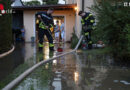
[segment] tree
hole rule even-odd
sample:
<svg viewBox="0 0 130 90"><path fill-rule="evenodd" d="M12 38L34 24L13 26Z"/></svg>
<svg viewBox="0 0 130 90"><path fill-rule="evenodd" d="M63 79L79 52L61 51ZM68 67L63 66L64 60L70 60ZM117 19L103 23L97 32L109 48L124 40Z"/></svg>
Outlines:
<svg viewBox="0 0 130 90"><path fill-rule="evenodd" d="M29 6L41 5L41 3L40 2L36 0L33 0L28 2L24 2L23 1L24 5Z"/></svg>
<svg viewBox="0 0 130 90"><path fill-rule="evenodd" d="M97 29L94 31L93 32L96 37L95 36L96 41L98 38L98 40L102 40L110 47L110 51L115 58L119 60L119 59L124 60L130 59L130 51L129 47L130 43L130 26L129 21L130 23L130 11L129 7L124 7L124 2L114 2L114 0L112 2L104 0L101 0L103 1L99 4L95 2L95 4L92 8L96 15L97 21L98 21L97 24Z"/></svg>
<svg viewBox="0 0 130 90"><path fill-rule="evenodd" d="M42 0L43 4L51 5L52 4L58 4L58 0Z"/></svg>
<svg viewBox="0 0 130 90"><path fill-rule="evenodd" d="M11 13L5 13L7 14L2 14L4 15L0 16L0 53L6 52L7 51L11 48L12 42L12 29L11 31L12 27L11 28L12 24L12 17ZM11 4L10 0L0 0L0 5L1 3L4 7L4 10L11 10ZM1 9L0 12L1 14Z"/></svg>

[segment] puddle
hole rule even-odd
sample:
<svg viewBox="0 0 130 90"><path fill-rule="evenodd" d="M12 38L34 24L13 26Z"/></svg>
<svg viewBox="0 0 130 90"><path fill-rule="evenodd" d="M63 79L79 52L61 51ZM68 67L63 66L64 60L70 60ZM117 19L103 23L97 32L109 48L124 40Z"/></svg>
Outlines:
<svg viewBox="0 0 130 90"><path fill-rule="evenodd" d="M22 82L14 89L16 90L130 90L130 68L126 67L116 66L115 65L112 58L109 56L104 54L90 53L79 51L79 52L67 55L56 59L51 62L41 66L38 68L32 73ZM41 53L36 53L35 49L31 50L33 51L27 51L32 53L33 57L30 61L24 59L24 63L27 62L26 65L20 67L30 66L39 62L42 60L46 60L47 59L55 56L60 54L62 54L56 51L52 53L47 50ZM67 51L71 49L67 48L63 51Z"/></svg>

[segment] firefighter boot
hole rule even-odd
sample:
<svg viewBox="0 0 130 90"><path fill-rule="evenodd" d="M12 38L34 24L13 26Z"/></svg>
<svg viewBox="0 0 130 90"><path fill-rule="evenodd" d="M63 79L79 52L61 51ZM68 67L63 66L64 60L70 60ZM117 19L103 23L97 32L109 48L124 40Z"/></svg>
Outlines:
<svg viewBox="0 0 130 90"><path fill-rule="evenodd" d="M50 43L49 45L49 49L50 51L54 51L54 44Z"/></svg>
<svg viewBox="0 0 130 90"><path fill-rule="evenodd" d="M43 49L43 44L38 43L40 44L38 45L39 47L39 51L42 51Z"/></svg>

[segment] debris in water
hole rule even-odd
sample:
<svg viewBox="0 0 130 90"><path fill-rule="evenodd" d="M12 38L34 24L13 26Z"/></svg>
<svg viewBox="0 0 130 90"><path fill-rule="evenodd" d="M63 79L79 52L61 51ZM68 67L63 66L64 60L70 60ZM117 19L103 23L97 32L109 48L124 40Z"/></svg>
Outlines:
<svg viewBox="0 0 130 90"><path fill-rule="evenodd" d="M130 83L126 81L122 80L120 82L126 85L130 85Z"/></svg>

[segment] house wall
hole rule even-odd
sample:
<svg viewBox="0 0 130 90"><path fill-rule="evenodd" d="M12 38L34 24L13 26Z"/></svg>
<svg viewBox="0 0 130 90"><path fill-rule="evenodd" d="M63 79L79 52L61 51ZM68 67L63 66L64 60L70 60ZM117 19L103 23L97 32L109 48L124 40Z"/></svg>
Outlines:
<svg viewBox="0 0 130 90"><path fill-rule="evenodd" d="M26 42L30 42L31 41L31 37L36 37L35 32L35 27L36 29L35 24L35 13L39 11L32 10L32 11L25 10L24 13L24 20L25 34L25 40ZM65 40L68 41L72 40L71 39L72 34L74 25L75 25L75 11L73 10L58 10L60 11L55 11L53 15L54 16L65 16L65 24L66 36Z"/></svg>
<svg viewBox="0 0 130 90"><path fill-rule="evenodd" d="M35 22L35 11L24 11L24 20L25 34L25 41L27 42L31 42L31 37L35 37L35 26L34 28Z"/></svg>
<svg viewBox="0 0 130 90"><path fill-rule="evenodd" d="M90 9L87 8L90 7L94 4L94 0L84 0L85 4L84 5L84 11L89 12L91 12Z"/></svg>
<svg viewBox="0 0 130 90"><path fill-rule="evenodd" d="M77 9L75 21L77 21L74 23L76 23L75 27L75 31L78 37L80 37L82 28L81 22L81 18L82 17L78 16L78 13L81 9L82 11L82 0L66 0L67 5L68 4L72 4L74 1L77 5ZM90 6L94 4L94 1L92 0L84 0L84 11L87 12L91 12L90 9L86 8L88 7L92 7Z"/></svg>
<svg viewBox="0 0 130 90"><path fill-rule="evenodd" d="M75 27L75 31L78 37L80 37L82 25L81 24L81 18L78 14L79 11L82 10L82 4L81 0L77 0L77 6L76 19L75 17L76 22L74 23L76 23Z"/></svg>

